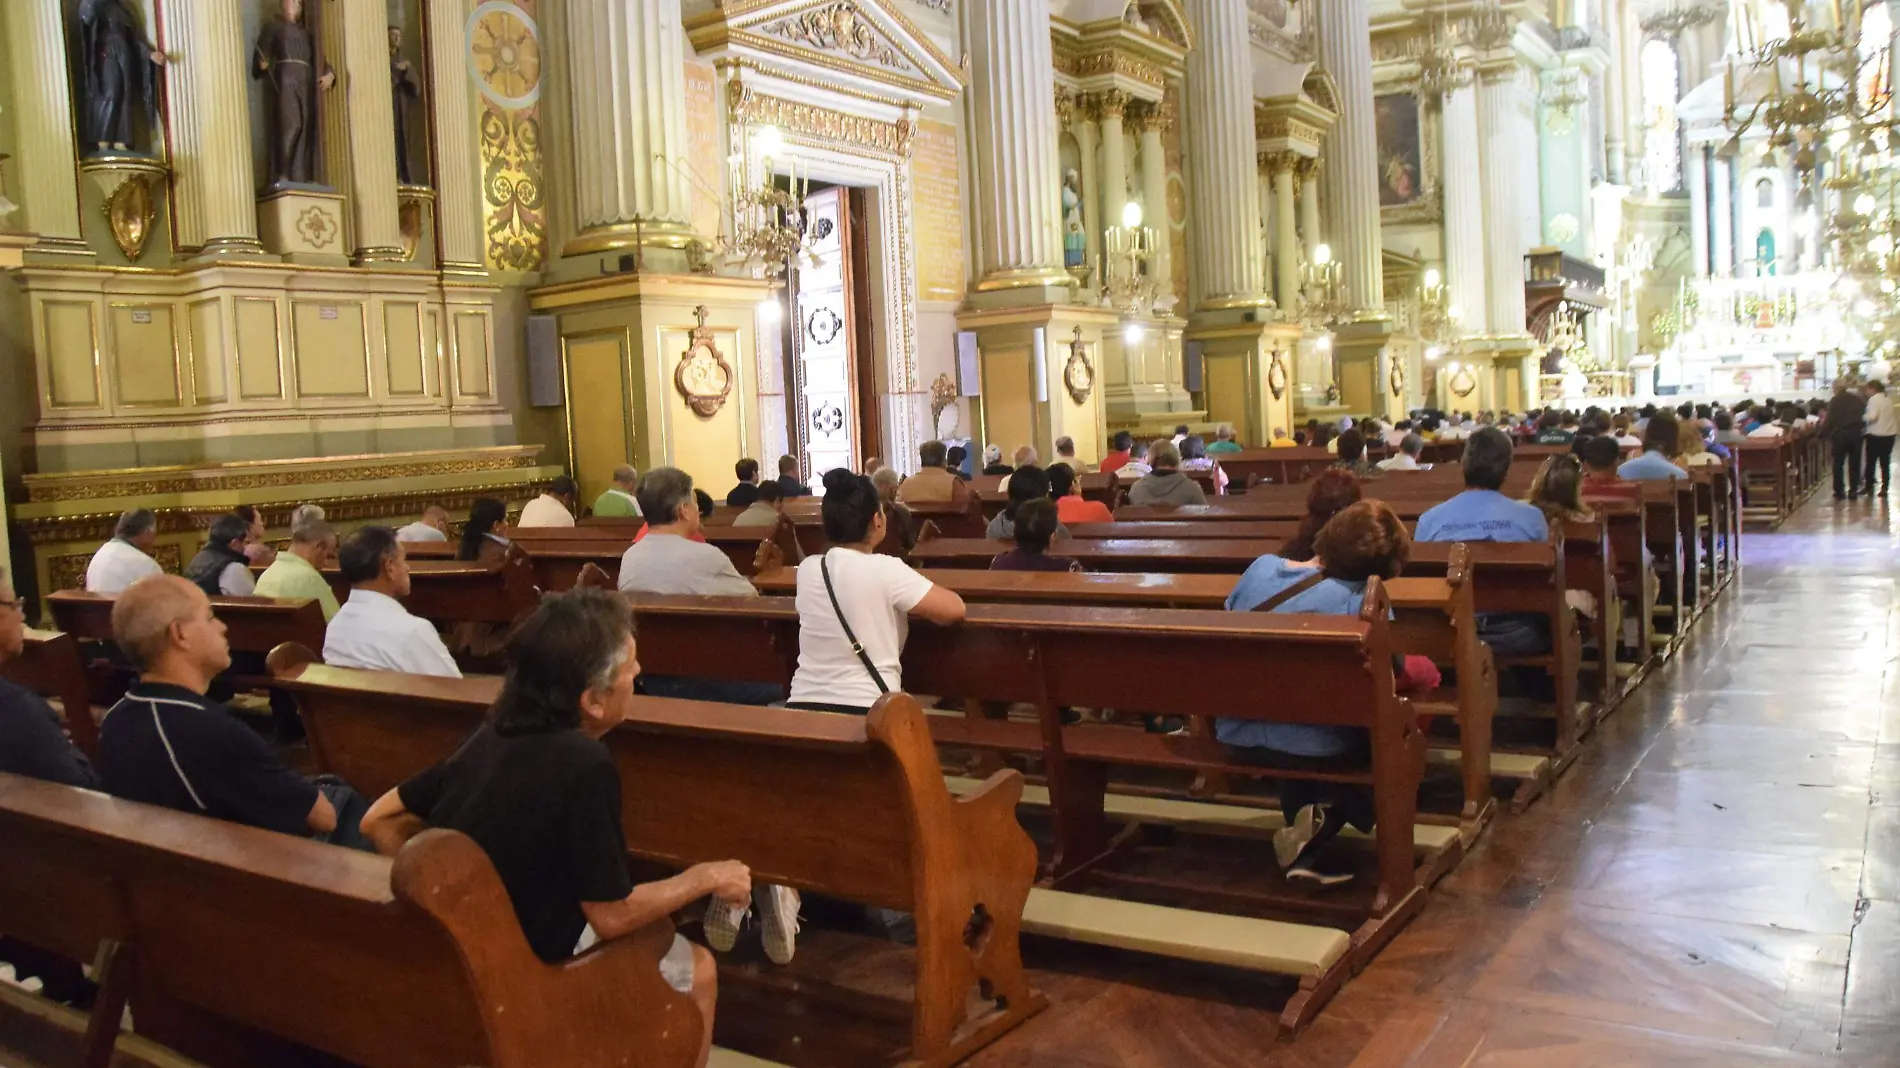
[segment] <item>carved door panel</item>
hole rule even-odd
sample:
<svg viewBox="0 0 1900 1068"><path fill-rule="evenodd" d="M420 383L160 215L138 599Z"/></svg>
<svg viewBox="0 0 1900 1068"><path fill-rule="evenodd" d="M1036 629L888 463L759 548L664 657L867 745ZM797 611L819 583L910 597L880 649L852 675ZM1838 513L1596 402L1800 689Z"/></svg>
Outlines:
<svg viewBox="0 0 1900 1068"><path fill-rule="evenodd" d="M805 202L812 240L809 256L800 255L794 273L793 365L797 398L796 422L804 470L815 491L820 491L823 473L838 467L860 469L856 389L859 332L854 318L865 311L855 306L847 189L833 188L810 196Z"/></svg>

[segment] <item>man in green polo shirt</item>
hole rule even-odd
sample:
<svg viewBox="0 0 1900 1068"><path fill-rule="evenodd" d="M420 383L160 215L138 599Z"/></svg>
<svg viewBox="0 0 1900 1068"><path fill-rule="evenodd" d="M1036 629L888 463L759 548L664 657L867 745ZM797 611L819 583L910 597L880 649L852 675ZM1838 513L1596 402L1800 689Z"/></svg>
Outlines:
<svg viewBox="0 0 1900 1068"><path fill-rule="evenodd" d="M632 493L637 482L637 473L634 467L624 464L615 470L612 477L613 485L606 489L593 504L593 516L598 517L641 517L641 511Z"/></svg>
<svg viewBox="0 0 1900 1068"><path fill-rule="evenodd" d="M326 563L334 560L337 547L337 537L327 522L321 519L306 518L294 527L289 551L280 554L258 579L255 592L257 596L294 600L314 599L320 603L326 623L338 613L339 604L330 586L318 569Z"/></svg>

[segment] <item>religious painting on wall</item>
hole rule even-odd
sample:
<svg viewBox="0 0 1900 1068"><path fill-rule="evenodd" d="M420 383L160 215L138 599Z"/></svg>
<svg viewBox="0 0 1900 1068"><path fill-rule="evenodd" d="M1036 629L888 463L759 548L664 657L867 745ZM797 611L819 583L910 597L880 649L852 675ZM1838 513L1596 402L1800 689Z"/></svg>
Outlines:
<svg viewBox="0 0 1900 1068"><path fill-rule="evenodd" d="M466 26L466 54L470 70L484 97L479 123L484 203L485 258L490 270L536 271L546 259L548 243L539 104L543 69L535 0L483 0L471 11Z"/></svg>
<svg viewBox="0 0 1900 1068"><path fill-rule="evenodd" d="M1380 203L1383 208L1415 204L1425 196L1425 182L1419 99L1410 92L1377 96L1374 103Z"/></svg>

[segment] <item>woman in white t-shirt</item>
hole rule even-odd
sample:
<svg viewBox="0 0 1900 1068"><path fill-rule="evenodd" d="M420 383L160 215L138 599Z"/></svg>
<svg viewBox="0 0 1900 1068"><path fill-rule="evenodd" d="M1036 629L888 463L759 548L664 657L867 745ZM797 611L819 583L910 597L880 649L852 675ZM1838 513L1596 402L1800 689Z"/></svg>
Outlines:
<svg viewBox="0 0 1900 1068"><path fill-rule="evenodd" d="M911 615L938 624L959 623L965 616L965 602L954 592L935 585L897 557L874 552L888 530L872 480L842 468L825 473L822 518L830 549L806 559L798 568L796 602L800 617L799 660L789 693L788 708L864 715L883 693L902 690L901 657ZM855 652L847 629L863 652Z"/></svg>

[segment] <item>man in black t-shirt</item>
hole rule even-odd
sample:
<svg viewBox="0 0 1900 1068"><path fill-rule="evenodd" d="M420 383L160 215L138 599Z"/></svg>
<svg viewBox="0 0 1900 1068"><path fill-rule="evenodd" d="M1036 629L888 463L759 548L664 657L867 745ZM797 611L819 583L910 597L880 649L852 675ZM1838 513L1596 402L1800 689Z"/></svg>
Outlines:
<svg viewBox="0 0 1900 1068"><path fill-rule="evenodd" d="M215 617L205 592L183 578L163 574L138 581L118 596L111 618L116 644L141 672L139 681L107 714L100 732L99 769L107 790L115 796L297 836L314 836L336 844L364 846L354 824L361 802L341 819L333 797L289 768L260 736L205 694L213 678L231 665L225 625ZM345 788L333 791L338 801L355 796Z"/></svg>
<svg viewBox="0 0 1900 1068"><path fill-rule="evenodd" d="M579 589L547 599L519 629L508 648L508 677L488 720L451 756L378 799L363 820L363 829L380 851L393 856L409 838L431 826L460 831L483 848L508 892L524 936L540 959L555 964L583 947L585 933L606 940L635 932L708 895L742 907L751 901L751 873L736 860L701 864L666 880L634 886L628 873L618 771L601 737L627 716L639 668L627 605L614 591ZM694 997L706 1021L700 1064L709 1055L716 991L711 954L677 936L659 968L671 986Z"/></svg>
<svg viewBox="0 0 1900 1068"><path fill-rule="evenodd" d="M58 717L43 697L0 678L0 771L90 789L99 789L99 780L92 767L64 733ZM24 647L24 609L3 568L0 568L0 665L20 655ZM90 715L90 708L69 711L79 715Z"/></svg>

